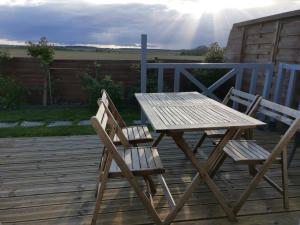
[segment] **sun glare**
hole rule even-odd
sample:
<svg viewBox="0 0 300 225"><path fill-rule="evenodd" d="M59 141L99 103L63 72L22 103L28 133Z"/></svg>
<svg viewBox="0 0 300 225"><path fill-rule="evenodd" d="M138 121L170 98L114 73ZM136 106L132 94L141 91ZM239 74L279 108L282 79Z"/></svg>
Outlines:
<svg viewBox="0 0 300 225"><path fill-rule="evenodd" d="M189 0L183 1L178 0L178 1L174 0L172 4L169 5L170 8L173 8L178 11L182 13L190 14L195 15L195 16L200 15L205 12L212 13L216 13L224 9L241 9L239 10L250 8L254 8L267 6L272 4L272 0L217 0Z"/></svg>

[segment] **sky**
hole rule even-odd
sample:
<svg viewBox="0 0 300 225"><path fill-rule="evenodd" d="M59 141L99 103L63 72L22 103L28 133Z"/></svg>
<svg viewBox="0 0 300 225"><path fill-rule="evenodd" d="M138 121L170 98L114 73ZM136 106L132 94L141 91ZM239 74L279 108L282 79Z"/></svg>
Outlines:
<svg viewBox="0 0 300 225"><path fill-rule="evenodd" d="M51 0L0 0L0 44L23 44L27 41L37 41L42 36L46 36L49 41L58 45L89 45L101 47L138 47L140 43L140 35L144 33L148 35L148 45L153 48L180 49L194 48L200 45L208 45L213 42L219 42L222 46L226 46L228 36L233 23L270 15L278 13L300 9L300 0L151 0Z"/></svg>

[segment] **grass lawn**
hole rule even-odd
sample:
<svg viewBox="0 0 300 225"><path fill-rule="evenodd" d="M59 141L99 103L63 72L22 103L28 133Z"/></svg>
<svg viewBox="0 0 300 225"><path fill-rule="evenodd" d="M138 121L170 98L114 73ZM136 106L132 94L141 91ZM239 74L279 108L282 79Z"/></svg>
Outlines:
<svg viewBox="0 0 300 225"><path fill-rule="evenodd" d="M85 120L89 118L97 112L87 107L77 106L50 106L44 107L38 106L32 107L21 108L17 110L4 110L0 111L0 122L42 121L48 123L52 121L63 120L69 120L74 122L74 124L81 120ZM0 137L22 137L45 136L56 136L77 135L94 134L95 132L91 126L81 126L71 125L73 126L53 127L48 127L44 126L36 127L24 127L18 126L11 128L0 128ZM125 121L127 125L131 125L134 120L138 120L140 116L140 112L137 106L129 106L124 104L119 107L119 111Z"/></svg>

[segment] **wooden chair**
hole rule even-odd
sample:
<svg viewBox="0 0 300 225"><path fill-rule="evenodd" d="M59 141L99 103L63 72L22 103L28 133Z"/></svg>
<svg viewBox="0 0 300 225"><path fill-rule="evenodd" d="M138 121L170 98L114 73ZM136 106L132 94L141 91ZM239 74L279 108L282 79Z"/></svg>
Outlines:
<svg viewBox="0 0 300 225"><path fill-rule="evenodd" d="M232 105L239 104L239 105L244 113L251 116L250 113L252 108L255 104L259 97L258 95L254 95L244 92L237 90L232 87L229 91L225 97L222 102L223 104L227 105L232 102ZM226 133L226 129L219 129L215 130L205 130L204 133L198 142L195 146L193 152L196 153L198 148L199 148L207 137L210 138L215 138L219 139L223 137ZM246 138L249 139L251 135L249 132L250 131L246 131L243 133Z"/></svg>
<svg viewBox="0 0 300 225"><path fill-rule="evenodd" d="M269 152L252 140L231 140L223 149L225 153L237 163L244 164L248 164L252 168L250 172L254 177L250 184L242 195L238 203L234 208L235 213L237 213L250 194L255 188L258 183L261 179L265 180L278 191L283 195L284 208L288 208L288 192L287 151L287 147L288 143L300 126L300 111L299 111L262 99L259 104L258 112L265 116L265 118L270 117L289 126L289 128L281 138L273 150ZM282 180L282 187L281 187L267 176L266 173L268 169L273 163L277 163L281 164ZM256 164L263 164L257 171Z"/></svg>
<svg viewBox="0 0 300 225"><path fill-rule="evenodd" d="M169 204L172 209L175 205L175 203L170 193L162 174L164 173L164 169L158 153L157 148L149 147L132 147L129 143L114 117L108 108L106 103L99 101L99 108L97 114L91 118L91 123L98 135L104 145L103 153L101 157L99 171L99 177L97 183L97 192L96 205L93 214L92 225L96 224L97 215L99 211L106 184L109 178L116 177L125 177L133 188L144 205L146 209L156 224L163 224L157 213L154 207L152 199L153 190L151 190L151 185L147 177L153 175L157 175L161 184ZM137 177L143 177L145 182L147 191L146 194L142 189L137 180ZM116 133L123 145L117 148L113 141Z"/></svg>
<svg viewBox="0 0 300 225"><path fill-rule="evenodd" d="M118 124L121 128L126 138L129 142L131 144L135 145L143 143L152 142L153 142L153 139L150 132L149 131L148 127L145 125L135 126L131 126L127 127L125 122L119 113L116 107L106 91L102 90L101 92L102 94L101 98L97 101L99 106L99 100L103 101L109 109L114 117L114 118L118 123ZM114 142L116 145L120 145L122 143L117 135L114 138Z"/></svg>

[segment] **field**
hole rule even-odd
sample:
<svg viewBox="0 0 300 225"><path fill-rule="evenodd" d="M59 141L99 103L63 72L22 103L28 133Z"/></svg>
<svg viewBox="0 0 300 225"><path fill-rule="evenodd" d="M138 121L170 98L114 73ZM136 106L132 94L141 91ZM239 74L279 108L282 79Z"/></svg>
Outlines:
<svg viewBox="0 0 300 225"><path fill-rule="evenodd" d="M69 49L65 50L55 50L55 59L67 59L74 60L78 59L87 60L140 60L140 49L110 49L100 50L92 49L84 50L72 49L72 50ZM163 59L186 60L199 60L199 61L203 60L203 56L194 56L180 55L180 50L171 50L149 49L148 52L148 59L153 59L156 57L159 59ZM27 54L26 49L22 48L6 48L12 57L29 57Z"/></svg>

